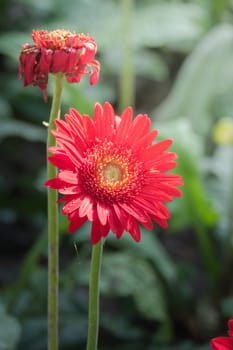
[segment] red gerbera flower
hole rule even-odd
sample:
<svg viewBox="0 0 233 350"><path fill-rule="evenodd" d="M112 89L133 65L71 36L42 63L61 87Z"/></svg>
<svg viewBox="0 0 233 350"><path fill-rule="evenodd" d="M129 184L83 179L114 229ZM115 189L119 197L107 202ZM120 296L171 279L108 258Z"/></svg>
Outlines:
<svg viewBox="0 0 233 350"><path fill-rule="evenodd" d="M91 240L94 245L111 230L119 240L125 230L129 232L135 241L140 241L140 224L149 229L153 228L152 219L161 226L165 228L170 214L163 202L170 202L174 196L179 197L182 193L175 187L183 184L180 176L165 173L176 166L175 160L176 154L165 150L172 144L172 140L168 139L152 144L158 132L154 130L150 131L151 122L147 114L140 114L132 121L132 108L128 107L120 117L116 116L112 107L109 103L105 103L103 107L99 104L95 105L93 121L88 115L80 115L75 109L71 109L65 116L66 121L56 120L57 131L52 131L59 145L48 150L53 154L48 159L60 169L57 178L46 181L46 186L56 189L65 196L59 201L65 202L63 213L67 215L70 222L69 229L70 233L74 232L88 220L92 221Z"/></svg>
<svg viewBox="0 0 233 350"><path fill-rule="evenodd" d="M224 336L217 337L211 340L211 345L213 350L233 350L233 319L232 319L228 321L228 329L229 327L228 333L229 337L222 337Z"/></svg>
<svg viewBox="0 0 233 350"><path fill-rule="evenodd" d="M83 34L79 34L59 29L50 32L46 30L33 30L32 35L35 45L24 44L20 56L19 78L24 74L24 86L32 84L37 86L43 90L45 101L47 97L46 92L48 81L48 74L62 72L64 73L68 82L71 83L79 82L83 74L90 74L90 84L96 84L98 80L100 65L98 61L94 59L96 54L97 46L95 40L88 35Z"/></svg>

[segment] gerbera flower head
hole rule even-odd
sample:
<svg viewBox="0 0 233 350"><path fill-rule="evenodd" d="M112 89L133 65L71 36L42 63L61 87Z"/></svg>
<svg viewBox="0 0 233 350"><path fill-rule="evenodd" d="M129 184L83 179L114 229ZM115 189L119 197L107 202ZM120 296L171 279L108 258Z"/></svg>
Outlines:
<svg viewBox="0 0 233 350"><path fill-rule="evenodd" d="M74 109L70 109L69 113L65 115L65 121L57 119L56 124L57 130L52 131L58 145L49 149L52 154L49 159L54 165L60 169L57 177L46 182L46 186L57 189L63 196L59 201L64 202L63 213L67 215L70 222L69 229L70 233L74 232L88 220L92 222L91 241L94 245L102 237L106 237L111 230L119 240L124 231L128 231L135 241L140 241L140 224L149 229L153 228L152 220L166 229L170 214L164 203L172 201L173 197L179 197L182 193L175 187L183 184L181 176L165 173L176 166L175 159L177 155L173 152L167 152L166 149L172 144L172 140L168 139L152 144L157 134L157 130L150 130L151 121L146 114L139 114L133 121L133 110L129 106L120 116L116 116L112 106L106 102L103 107L97 103L94 109L94 120L86 115L81 115Z"/></svg>
<svg viewBox="0 0 233 350"><path fill-rule="evenodd" d="M220 336L220 337L213 338L211 341L211 346L213 350L233 350L233 319L232 319L228 321L228 333L229 337Z"/></svg>
<svg viewBox="0 0 233 350"><path fill-rule="evenodd" d="M66 80L70 83L78 83L83 75L90 74L90 84L96 84L98 81L100 67L100 63L95 58L97 47L95 40L88 35L76 33L60 29L52 31L42 30L32 30L32 38L35 44L34 45L24 44L20 55L19 79L23 74L24 78L24 87L32 84L37 86L43 90L45 101L47 97L46 93L48 81L48 74L51 73L55 74L59 72L64 73Z"/></svg>

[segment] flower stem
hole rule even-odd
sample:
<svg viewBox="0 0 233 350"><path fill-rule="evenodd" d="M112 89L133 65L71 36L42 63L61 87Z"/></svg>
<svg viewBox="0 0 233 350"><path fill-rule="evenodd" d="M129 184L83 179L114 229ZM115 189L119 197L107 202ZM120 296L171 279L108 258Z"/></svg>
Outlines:
<svg viewBox="0 0 233 350"><path fill-rule="evenodd" d="M133 59L133 55L132 30L132 24L133 10L134 0L121 0L121 6L122 20L121 29L122 36L121 34L122 50L122 64L119 79L119 109L121 111L129 105L134 106L135 83L134 78Z"/></svg>
<svg viewBox="0 0 233 350"><path fill-rule="evenodd" d="M58 350L58 293L59 271L59 219L57 200L57 190L48 188L48 350ZM62 84L63 74L61 73L55 74L54 91L49 121L47 143L47 149L52 146L55 146L56 141L50 130L55 128L54 122L55 118L59 118L60 114L61 97L62 89ZM48 179L55 178L56 176L56 169L47 159L47 175Z"/></svg>
<svg viewBox="0 0 233 350"><path fill-rule="evenodd" d="M89 308L88 333L87 346L87 350L96 350L97 348L98 339L99 319L99 285L101 265L103 248L103 238L97 244L93 245L92 249L92 253L90 273L89 294Z"/></svg>

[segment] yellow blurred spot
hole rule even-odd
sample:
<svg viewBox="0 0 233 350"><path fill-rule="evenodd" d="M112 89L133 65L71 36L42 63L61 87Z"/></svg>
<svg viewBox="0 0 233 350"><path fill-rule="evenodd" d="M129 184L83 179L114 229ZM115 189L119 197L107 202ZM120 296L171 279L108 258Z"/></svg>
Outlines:
<svg viewBox="0 0 233 350"><path fill-rule="evenodd" d="M229 117L224 117L226 118L223 118L217 122L213 130L213 139L217 144L222 145L233 144L233 118Z"/></svg>

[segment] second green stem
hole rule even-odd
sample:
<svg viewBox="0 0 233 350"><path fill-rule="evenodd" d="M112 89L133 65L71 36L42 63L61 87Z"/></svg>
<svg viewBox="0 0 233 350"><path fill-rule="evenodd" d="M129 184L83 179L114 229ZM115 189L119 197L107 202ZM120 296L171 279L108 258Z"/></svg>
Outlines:
<svg viewBox="0 0 233 350"><path fill-rule="evenodd" d="M57 190L48 188L48 350L58 350L58 294L59 272L59 217L57 201ZM50 130L55 128L54 120L60 117L60 111L63 75L62 73L55 74L54 91L48 128L47 148L56 145L56 141ZM47 160L47 174L48 180L56 177L56 168Z"/></svg>
<svg viewBox="0 0 233 350"><path fill-rule="evenodd" d="M119 109L121 111L129 105L133 106L135 97L135 81L133 63L133 57L134 51L132 39L133 12L134 4L134 0L121 0L120 4L122 16L121 31L122 55L122 62L119 79Z"/></svg>
<svg viewBox="0 0 233 350"><path fill-rule="evenodd" d="M92 246L92 253L90 273L89 296L89 310L88 331L87 350L96 350L97 348L98 339L99 321L99 288L100 274L102 257L103 245L103 239L96 244Z"/></svg>

